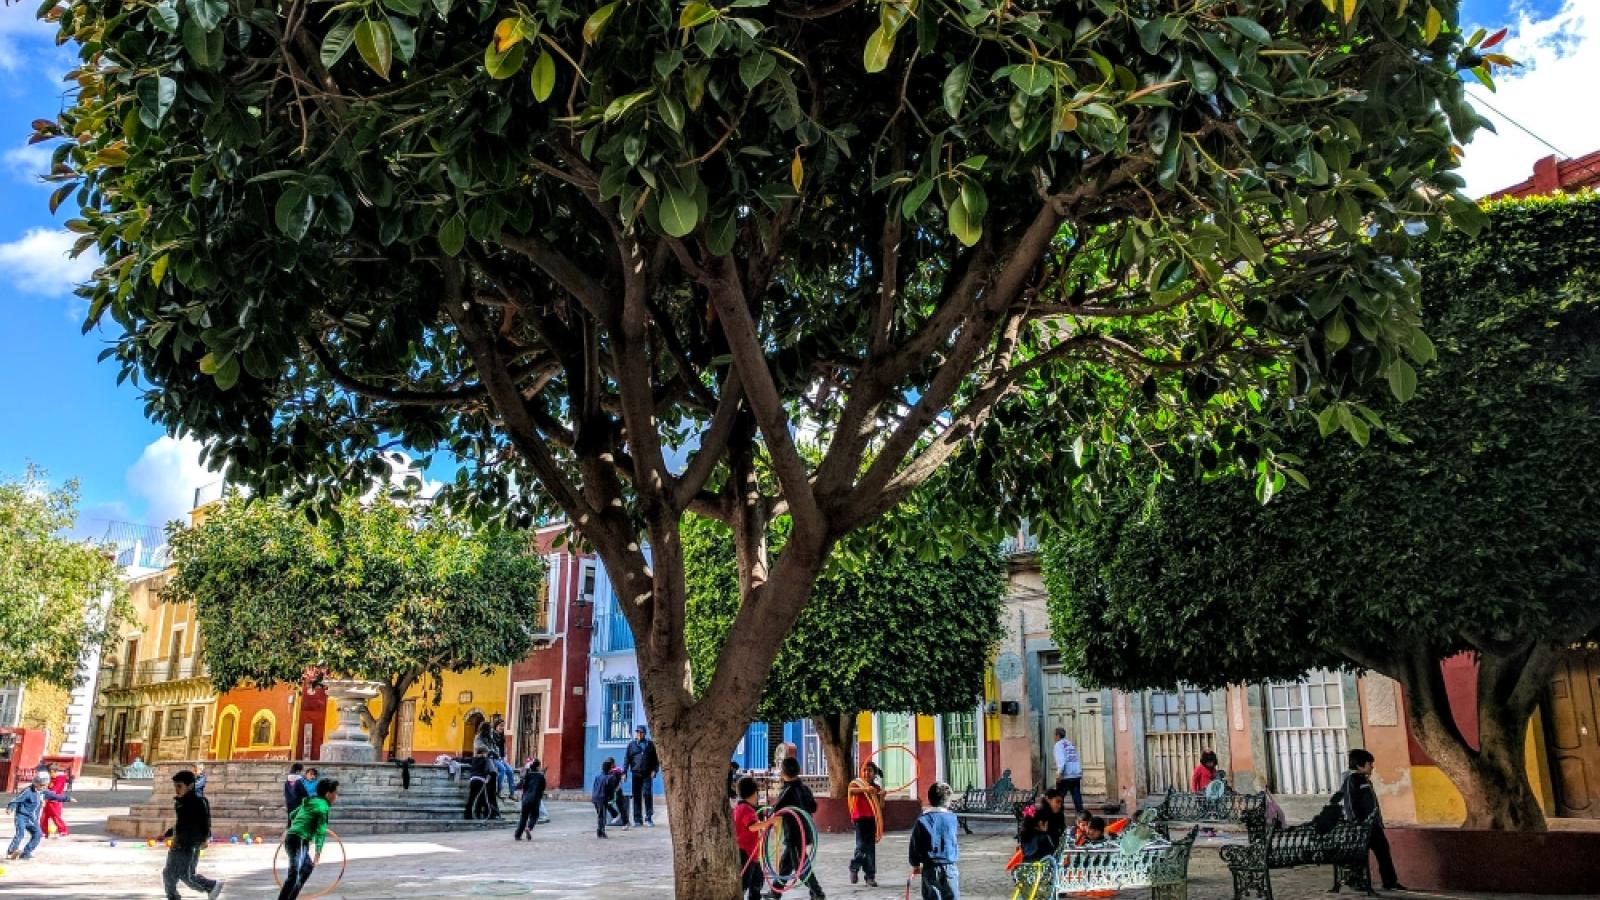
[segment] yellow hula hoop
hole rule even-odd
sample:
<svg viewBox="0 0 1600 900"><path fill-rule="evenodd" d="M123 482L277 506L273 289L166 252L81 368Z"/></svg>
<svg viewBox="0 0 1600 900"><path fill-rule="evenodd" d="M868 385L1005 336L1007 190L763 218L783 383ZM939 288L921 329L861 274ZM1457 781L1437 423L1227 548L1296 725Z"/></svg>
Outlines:
<svg viewBox="0 0 1600 900"><path fill-rule="evenodd" d="M330 894L336 889L341 882L347 868L348 856L342 841L334 830L330 828L326 832L339 846L341 857L340 870L330 885L316 893L301 895L301 900L317 900ZM280 889L283 885L283 881L277 870L278 859L283 850L284 840L280 838L280 842L275 851L272 864L272 871L275 883Z"/></svg>
<svg viewBox="0 0 1600 900"><path fill-rule="evenodd" d="M875 843L882 841L884 834L884 819L881 802L875 793L870 789L872 785L858 777L852 780L851 787L859 786L862 788L858 792L865 796L873 811L875 822Z"/></svg>

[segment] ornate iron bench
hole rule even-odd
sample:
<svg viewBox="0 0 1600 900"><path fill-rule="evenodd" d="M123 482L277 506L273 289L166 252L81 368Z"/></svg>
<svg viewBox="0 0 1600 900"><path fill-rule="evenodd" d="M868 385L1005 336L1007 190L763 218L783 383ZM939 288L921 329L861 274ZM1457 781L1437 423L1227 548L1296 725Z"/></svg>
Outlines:
<svg viewBox="0 0 1600 900"><path fill-rule="evenodd" d="M137 758L125 766L112 765L112 790L117 790L121 781L128 780L154 780L154 769L148 765L140 758Z"/></svg>
<svg viewBox="0 0 1600 900"><path fill-rule="evenodd" d="M1333 869L1333 893L1345 885L1374 896L1368 859L1369 840L1378 817L1375 812L1362 822L1342 821L1321 835L1311 823L1267 831L1261 840L1252 839L1248 845L1222 848L1220 855L1232 874L1235 900L1251 897L1273 900L1269 870L1312 865L1331 865Z"/></svg>
<svg viewBox="0 0 1600 900"><path fill-rule="evenodd" d="M1187 836L1175 841L1163 839L1146 842L1137 850L1129 850L1115 842L1096 848L1064 848L1054 860L1020 865L1011 873L1019 900L1036 900L1148 887L1153 900L1186 900L1188 867L1199 826L1193 826Z"/></svg>
<svg viewBox="0 0 1600 900"><path fill-rule="evenodd" d="M1266 793L1240 794L1229 791L1218 797L1207 797L1204 793L1180 792L1169 789L1162 801L1153 808L1153 826L1163 834L1168 834L1170 823L1217 824L1235 824L1243 826L1252 844L1266 839Z"/></svg>
<svg viewBox="0 0 1600 900"><path fill-rule="evenodd" d="M958 821L965 833L972 834L968 822L968 818L989 819L1020 819L1017 811L1034 799L1034 792L1016 789L1011 781L1009 768L991 788L970 788L950 800L949 809L958 815Z"/></svg>

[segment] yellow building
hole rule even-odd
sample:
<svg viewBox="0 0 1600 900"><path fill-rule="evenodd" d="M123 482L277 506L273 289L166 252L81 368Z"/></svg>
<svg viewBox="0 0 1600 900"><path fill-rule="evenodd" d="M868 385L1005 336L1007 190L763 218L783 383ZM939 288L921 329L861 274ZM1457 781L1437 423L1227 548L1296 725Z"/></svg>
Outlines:
<svg viewBox="0 0 1600 900"><path fill-rule="evenodd" d="M192 604L163 603L159 595L172 576L170 569L133 580L128 586L135 617L124 626L119 642L102 658L93 720L91 762L98 764L125 764L139 757L146 762L205 758L210 745L211 714L216 695L203 662L199 624Z"/></svg>
<svg viewBox="0 0 1600 900"><path fill-rule="evenodd" d="M392 726L392 744L395 748L395 759L414 758L420 763L430 763L442 755L459 756L472 754L474 733L479 724L496 714L505 715L509 676L507 666L444 674L436 692L432 680L413 686L406 694ZM337 728L338 716L336 704L327 705L325 734ZM376 718L382 709L378 700L368 704L369 713ZM380 758L388 758L387 747Z"/></svg>

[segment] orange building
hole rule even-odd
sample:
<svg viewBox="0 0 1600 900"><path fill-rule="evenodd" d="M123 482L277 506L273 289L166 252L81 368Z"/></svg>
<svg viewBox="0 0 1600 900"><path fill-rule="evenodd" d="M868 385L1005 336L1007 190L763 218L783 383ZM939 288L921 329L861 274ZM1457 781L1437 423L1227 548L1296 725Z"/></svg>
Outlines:
<svg viewBox="0 0 1600 900"><path fill-rule="evenodd" d="M300 686L283 684L266 689L240 686L217 698L211 757L218 760L277 759L318 760L327 721L326 693L320 688L305 692Z"/></svg>

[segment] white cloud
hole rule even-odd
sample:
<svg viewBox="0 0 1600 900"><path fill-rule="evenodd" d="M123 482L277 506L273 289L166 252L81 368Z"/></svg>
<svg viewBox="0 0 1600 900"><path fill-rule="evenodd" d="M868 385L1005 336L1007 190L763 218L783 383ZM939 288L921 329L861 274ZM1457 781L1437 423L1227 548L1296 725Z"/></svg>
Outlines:
<svg viewBox="0 0 1600 900"><path fill-rule="evenodd" d="M23 69L28 62L27 48L45 49L53 45L57 26L34 18L34 8L20 9L9 6L0 10L0 71L15 71Z"/></svg>
<svg viewBox="0 0 1600 900"><path fill-rule="evenodd" d="M220 481L221 475L205 468L198 458L203 445L194 439L163 436L145 447L138 460L127 471L125 481L130 494L144 503L143 522L157 526L174 519L186 520L188 512L193 508L196 490Z"/></svg>
<svg viewBox="0 0 1600 900"><path fill-rule="evenodd" d="M92 248L73 260L68 255L77 237L63 229L31 228L18 240L0 244L0 276L22 291L48 296L68 296L75 286L89 279L100 263Z"/></svg>
<svg viewBox="0 0 1600 900"><path fill-rule="evenodd" d="M49 146L42 144L34 144L13 148L5 151L3 155L3 165L18 182L49 188L50 184L41 180L41 176L50 173L52 151Z"/></svg>
<svg viewBox="0 0 1600 900"><path fill-rule="evenodd" d="M1581 156L1600 148L1600 117L1582 111L1590 107L1582 97L1600 81L1600 10L1592 0L1564 0L1559 10L1541 19L1518 3L1509 37L1496 49L1524 64L1516 70L1497 70L1497 91L1492 94L1472 80L1468 89L1481 113L1493 122L1498 134L1484 130L1467 146L1460 173L1467 181L1467 193L1478 197L1530 178L1534 162L1556 152L1503 117L1507 115L1568 155ZM1504 23L1482 23L1492 31Z"/></svg>

